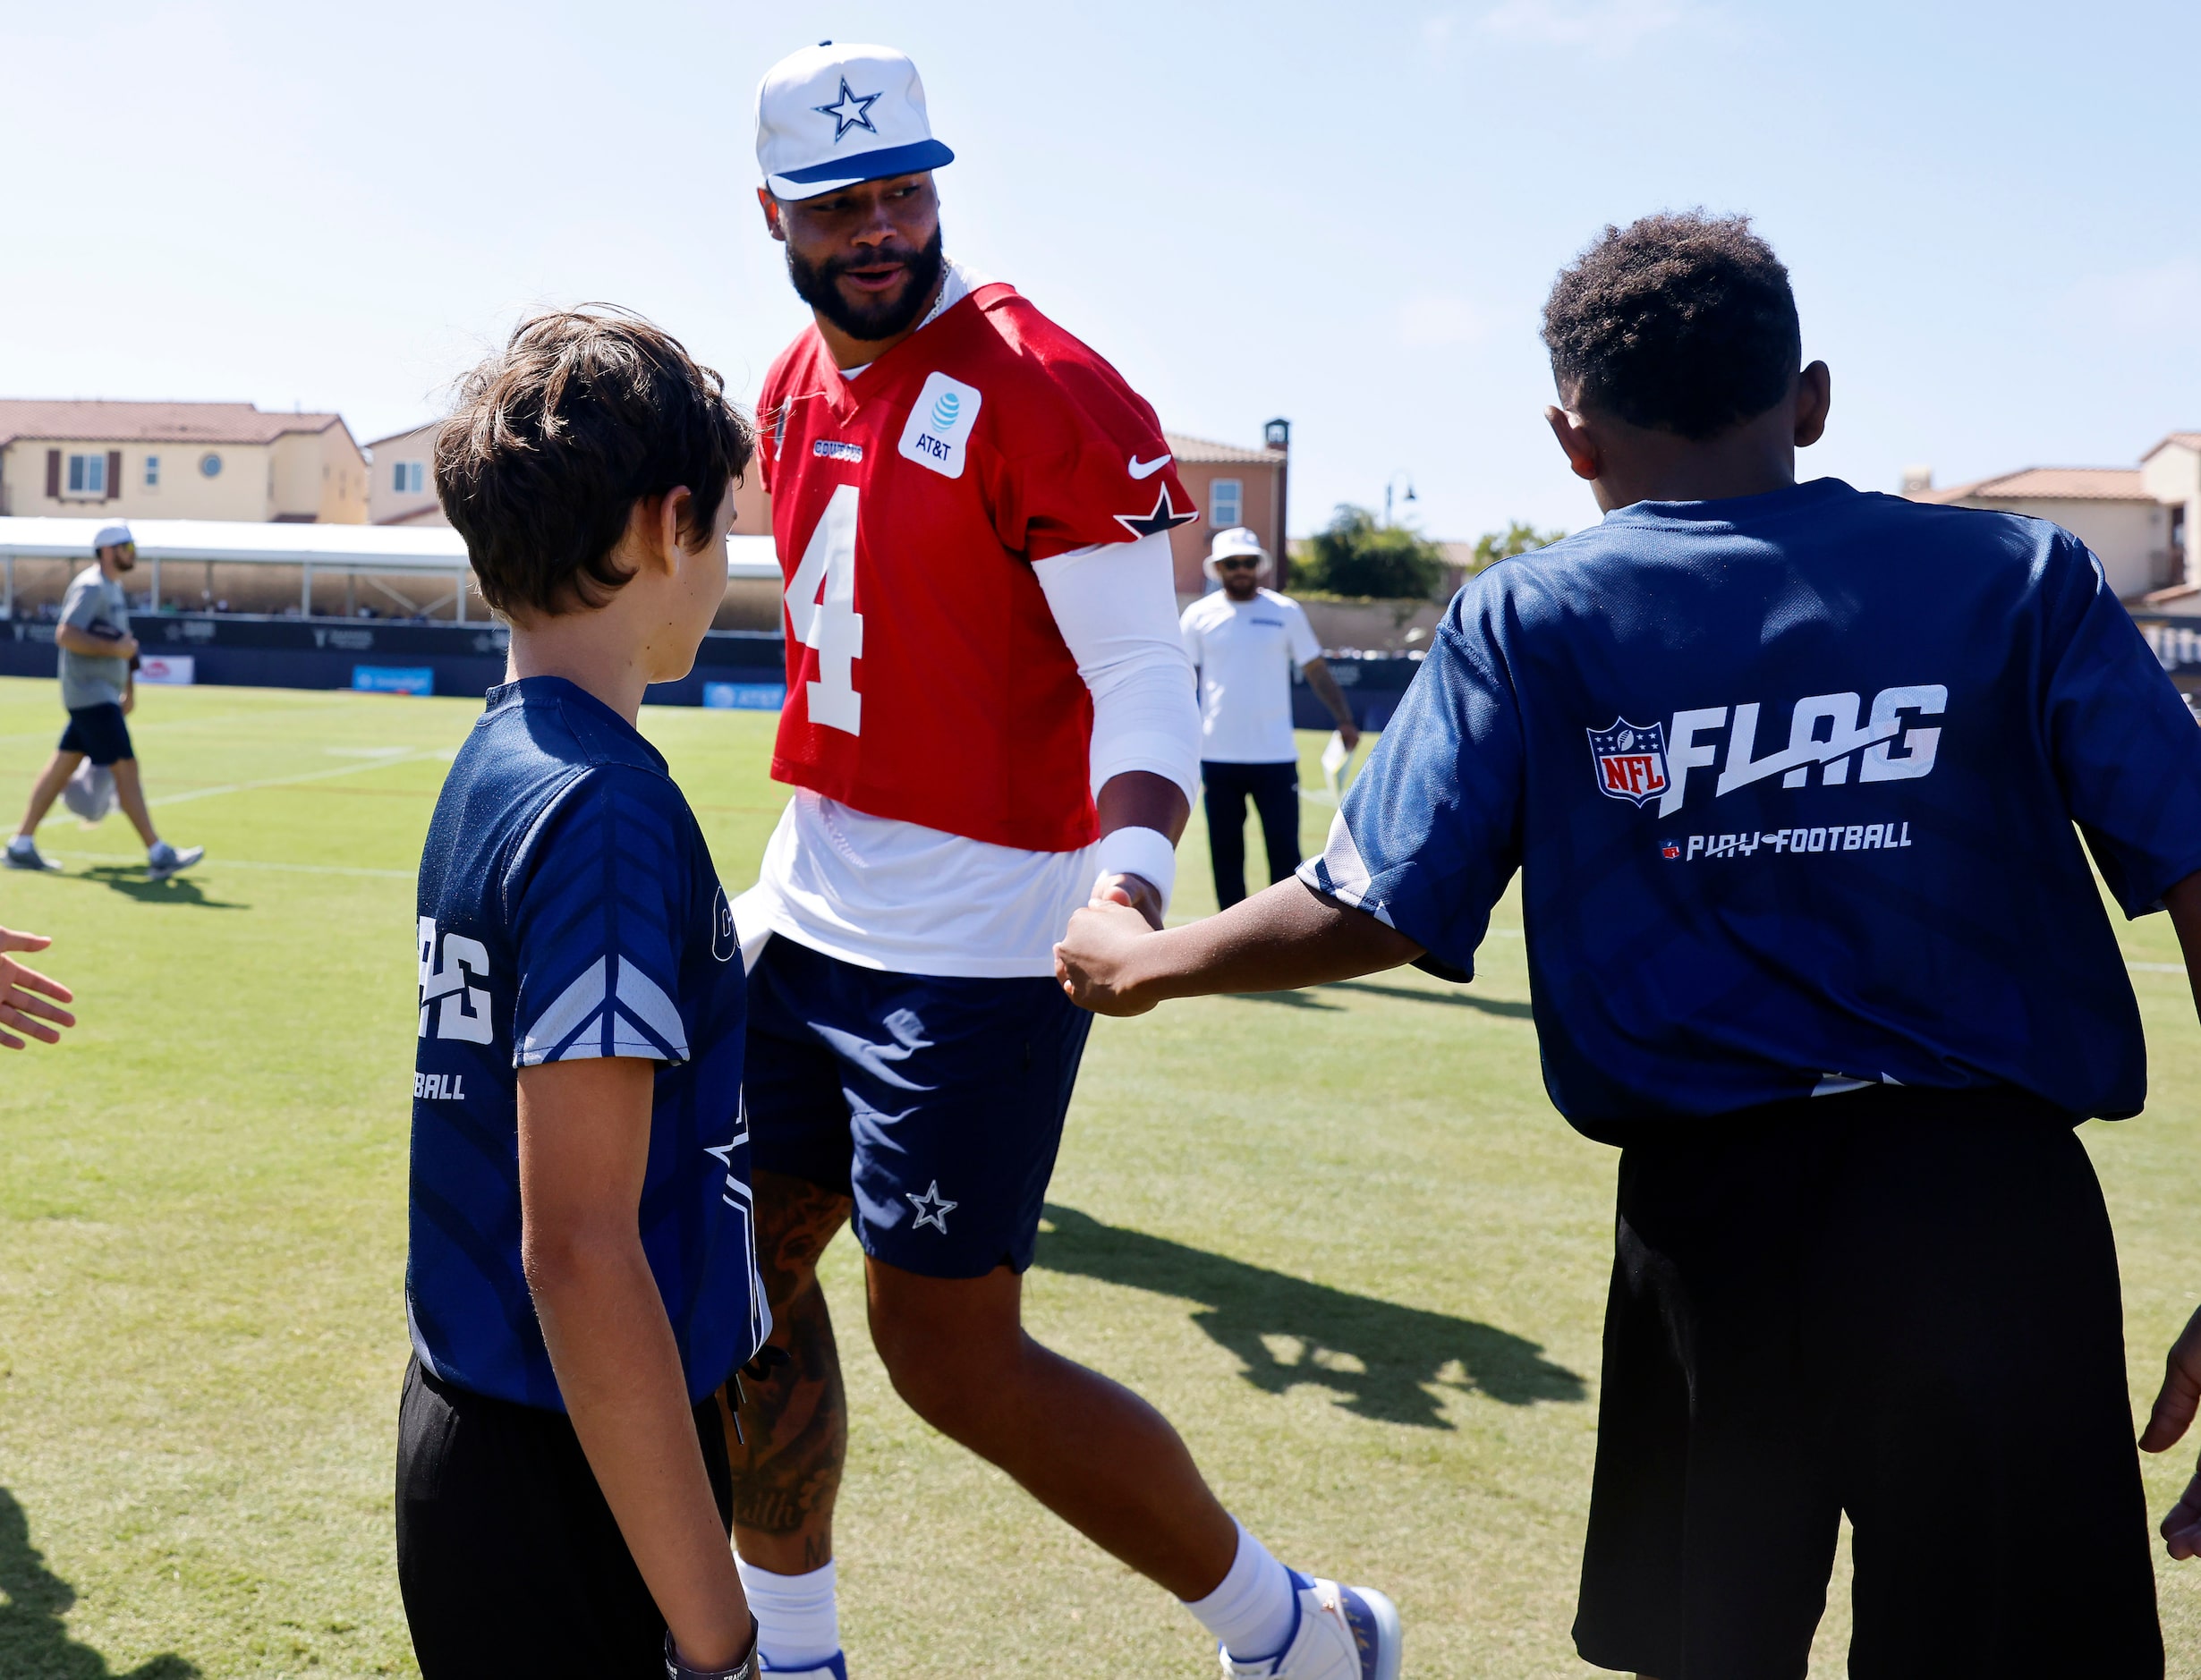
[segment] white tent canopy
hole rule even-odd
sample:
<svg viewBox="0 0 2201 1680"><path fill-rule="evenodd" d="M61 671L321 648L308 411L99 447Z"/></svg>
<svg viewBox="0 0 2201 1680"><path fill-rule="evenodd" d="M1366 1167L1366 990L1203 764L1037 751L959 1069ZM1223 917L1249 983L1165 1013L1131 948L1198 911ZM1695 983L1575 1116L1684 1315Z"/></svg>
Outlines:
<svg viewBox="0 0 2201 1680"><path fill-rule="evenodd" d="M442 574L456 588L469 565L460 533L448 528L140 519L129 521L140 559L150 563L151 582L157 595L161 561L302 566L309 599L312 573ZM21 558L89 560L97 531L115 521L98 518L0 517L0 558L5 562L5 610L13 611L15 560ZM728 579L776 580L781 575L769 537L735 535L728 539Z"/></svg>

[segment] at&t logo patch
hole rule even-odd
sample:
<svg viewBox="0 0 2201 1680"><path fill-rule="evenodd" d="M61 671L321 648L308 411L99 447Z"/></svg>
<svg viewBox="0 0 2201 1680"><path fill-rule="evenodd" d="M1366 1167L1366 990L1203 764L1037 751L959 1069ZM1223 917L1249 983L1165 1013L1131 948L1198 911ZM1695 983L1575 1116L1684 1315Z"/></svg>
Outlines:
<svg viewBox="0 0 2201 1680"><path fill-rule="evenodd" d="M913 406L899 441L900 455L951 479L959 479L965 469L967 443L983 399L981 390L938 371L930 375Z"/></svg>
<svg viewBox="0 0 2201 1680"><path fill-rule="evenodd" d="M1604 730L1587 730L1598 790L1607 797L1626 801L1639 808L1653 799L1662 796L1669 785L1663 725L1656 724L1645 727L1618 718Z"/></svg>

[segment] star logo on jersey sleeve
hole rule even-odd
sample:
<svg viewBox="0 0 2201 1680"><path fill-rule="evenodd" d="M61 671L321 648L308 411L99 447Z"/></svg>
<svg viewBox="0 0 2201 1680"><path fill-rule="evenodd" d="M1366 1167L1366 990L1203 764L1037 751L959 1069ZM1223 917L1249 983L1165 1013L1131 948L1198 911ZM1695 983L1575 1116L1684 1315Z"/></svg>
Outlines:
<svg viewBox="0 0 2201 1680"><path fill-rule="evenodd" d="M1179 512L1174 506L1167 483L1160 487L1152 512L1143 515L1119 514L1113 516L1134 539L1143 539L1194 521L1199 516L1196 507Z"/></svg>
<svg viewBox="0 0 2201 1680"><path fill-rule="evenodd" d="M916 1212L913 1231L931 1225L944 1235L948 1234L945 1216L958 1207L959 1202L941 1197L938 1183L934 1179L926 1193L905 1192L905 1199L911 1202Z"/></svg>
<svg viewBox="0 0 2201 1680"><path fill-rule="evenodd" d="M870 108L884 95L877 93L860 96L854 94L845 76L839 81L838 98L833 104L812 108L819 113L833 118L837 125L835 139L836 145L854 127L876 134L878 131L869 116Z"/></svg>

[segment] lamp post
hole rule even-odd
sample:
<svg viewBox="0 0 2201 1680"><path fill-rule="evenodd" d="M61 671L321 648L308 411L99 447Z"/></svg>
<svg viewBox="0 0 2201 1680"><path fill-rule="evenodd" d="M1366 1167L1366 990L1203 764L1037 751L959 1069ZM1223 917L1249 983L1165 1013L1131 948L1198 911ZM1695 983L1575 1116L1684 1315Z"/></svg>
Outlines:
<svg viewBox="0 0 2201 1680"><path fill-rule="evenodd" d="M1394 488L1401 479L1405 479L1404 504L1414 504L1417 499L1410 475L1402 471L1393 473L1386 482L1384 491L1384 525L1388 528L1393 524L1392 510Z"/></svg>

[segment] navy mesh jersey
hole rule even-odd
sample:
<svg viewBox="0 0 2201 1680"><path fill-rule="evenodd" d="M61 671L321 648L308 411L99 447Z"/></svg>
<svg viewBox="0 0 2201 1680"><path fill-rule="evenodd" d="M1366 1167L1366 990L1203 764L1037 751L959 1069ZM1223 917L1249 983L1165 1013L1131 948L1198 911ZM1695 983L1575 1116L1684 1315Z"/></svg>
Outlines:
<svg viewBox="0 0 2201 1680"><path fill-rule="evenodd" d="M617 714L564 679L539 676L497 687L452 767L434 814L421 867L418 904L420 1009L412 1144L407 1311L419 1359L443 1379L476 1392L548 1409L564 1409L522 1268L515 1093L518 1066L600 1056L659 1061L640 1227L645 1252L678 1344L692 1401L710 1393L760 1345L769 1322L756 1280L746 1128L740 1107L745 1001L744 972L728 904L697 823L658 752Z"/></svg>
<svg viewBox="0 0 2201 1680"><path fill-rule="evenodd" d="M1304 879L1394 924L1450 970L1468 973L1492 904L1520 870L1533 1004L1552 1101L1582 1128L1661 1115L1704 1115L1873 1082L1947 1089L2016 1086L2078 1116L2125 1116L2143 1106L2146 1074L2139 1015L2086 853L2129 916L2201 866L2201 731L2079 540L2037 519L1911 503L1823 479L1755 498L1629 506L1556 545L1486 570L1455 599L1414 683Z"/></svg>

